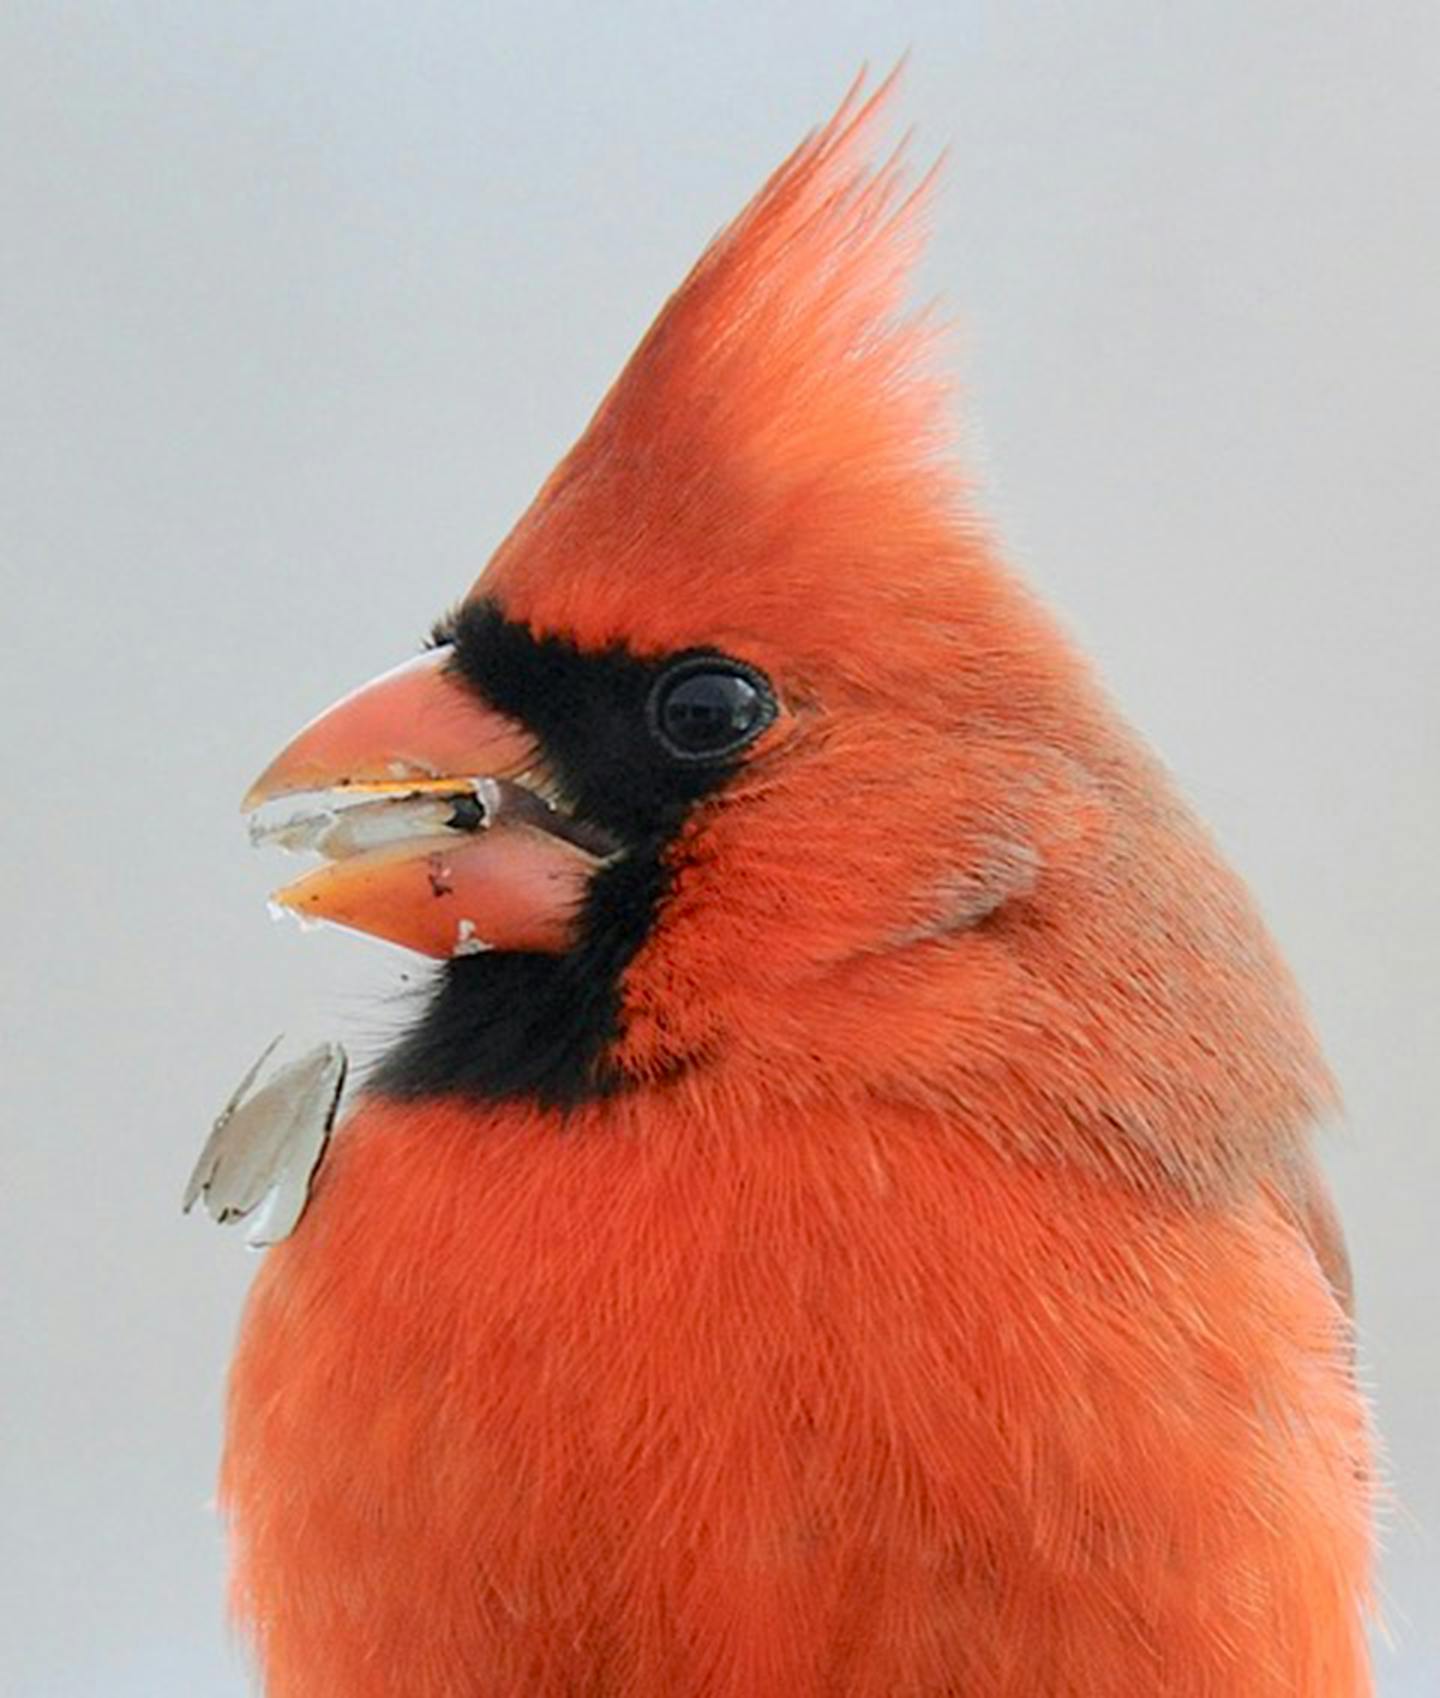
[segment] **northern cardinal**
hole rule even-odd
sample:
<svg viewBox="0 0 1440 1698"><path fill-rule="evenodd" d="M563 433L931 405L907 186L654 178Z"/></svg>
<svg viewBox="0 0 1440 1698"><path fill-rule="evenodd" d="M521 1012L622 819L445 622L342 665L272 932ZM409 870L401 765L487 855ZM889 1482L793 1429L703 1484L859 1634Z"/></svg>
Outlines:
<svg viewBox="0 0 1440 1698"><path fill-rule="evenodd" d="M856 94L777 171L671 298L586 430L425 653L322 714L265 771L248 800L339 792L312 839L329 858L281 900L445 960L424 1013L378 1068L338 1133L305 1218L260 1270L234 1363L223 1474L237 1596L274 1698L1347 1698L1370 1691L1364 1633L1371 1540L1366 1416L1351 1373L1344 1250L1307 1140L1332 1091L1290 980L1242 887L1046 613L1004 567L950 467L929 325L901 308L925 193L866 161L880 97Z"/></svg>

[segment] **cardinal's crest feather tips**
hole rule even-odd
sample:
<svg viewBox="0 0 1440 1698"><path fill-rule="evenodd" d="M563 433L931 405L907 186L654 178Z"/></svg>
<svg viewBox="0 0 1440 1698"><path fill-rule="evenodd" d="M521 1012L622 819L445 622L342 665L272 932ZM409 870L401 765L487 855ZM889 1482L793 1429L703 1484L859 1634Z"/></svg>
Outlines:
<svg viewBox="0 0 1440 1698"><path fill-rule="evenodd" d="M698 637L685 623L704 604L714 632L725 628L728 599L790 624L796 597L808 601L817 563L837 555L836 540L863 534L914 535L918 528L954 520L953 483L938 455L948 442L944 384L931 367L935 318L905 310L906 287L923 238L923 215L936 172L911 180L904 141L877 162L872 146L895 79L868 94L857 84L828 123L807 137L709 247L661 311L586 429L488 569L482 586L515 616L593 644L624 638L633 646L672 646Z"/></svg>
<svg viewBox="0 0 1440 1698"><path fill-rule="evenodd" d="M745 447L748 433L767 425L748 446L783 454L808 437L820 437L830 455L887 438L909 458L937 424L938 384L923 368L930 335L923 319L903 316L905 286L922 243L922 216L935 171L907 190L905 137L883 161L873 165L867 153L894 83L894 75L866 98L858 82L829 122L806 138L735 220L720 233L670 300L609 398L602 418L619 429L651 426L644 394L654 384L671 404L685 402L731 428L730 446Z"/></svg>

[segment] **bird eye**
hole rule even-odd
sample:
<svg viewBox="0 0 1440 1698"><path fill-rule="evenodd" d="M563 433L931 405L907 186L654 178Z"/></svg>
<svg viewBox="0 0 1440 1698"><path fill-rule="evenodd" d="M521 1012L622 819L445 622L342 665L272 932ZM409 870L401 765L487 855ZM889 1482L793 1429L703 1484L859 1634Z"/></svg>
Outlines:
<svg viewBox="0 0 1440 1698"><path fill-rule="evenodd" d="M650 697L649 714L652 731L673 757L688 761L716 759L736 752L760 734L776 717L776 702L767 680L758 672L737 662L697 657L670 669L657 683Z"/></svg>

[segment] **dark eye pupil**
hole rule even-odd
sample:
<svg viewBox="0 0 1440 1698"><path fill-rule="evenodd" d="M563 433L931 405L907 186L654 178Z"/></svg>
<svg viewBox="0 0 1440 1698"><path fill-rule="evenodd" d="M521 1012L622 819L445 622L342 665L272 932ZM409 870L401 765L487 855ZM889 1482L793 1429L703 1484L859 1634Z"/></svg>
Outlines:
<svg viewBox="0 0 1440 1698"><path fill-rule="evenodd" d="M663 737L675 752L692 755L716 755L740 747L761 725L770 711L765 697L755 683L740 673L717 669L689 672L664 687L657 706L658 725Z"/></svg>

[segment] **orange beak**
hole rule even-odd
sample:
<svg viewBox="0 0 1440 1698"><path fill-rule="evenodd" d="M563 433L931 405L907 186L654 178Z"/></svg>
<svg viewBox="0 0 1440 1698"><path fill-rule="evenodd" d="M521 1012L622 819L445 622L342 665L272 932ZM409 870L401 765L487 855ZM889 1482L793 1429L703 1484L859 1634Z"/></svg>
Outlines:
<svg viewBox="0 0 1440 1698"><path fill-rule="evenodd" d="M574 943L580 910L590 878L607 856L546 794L543 753L523 726L487 708L447 668L448 654L431 650L342 699L303 729L262 773L243 800L248 812L287 797L309 800L278 823L251 822L254 841L320 852L326 863L275 893L274 901L304 918L332 921L440 959L497 949L561 954Z"/></svg>

